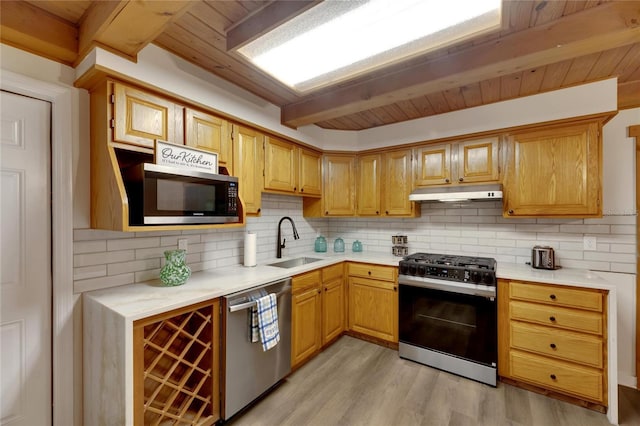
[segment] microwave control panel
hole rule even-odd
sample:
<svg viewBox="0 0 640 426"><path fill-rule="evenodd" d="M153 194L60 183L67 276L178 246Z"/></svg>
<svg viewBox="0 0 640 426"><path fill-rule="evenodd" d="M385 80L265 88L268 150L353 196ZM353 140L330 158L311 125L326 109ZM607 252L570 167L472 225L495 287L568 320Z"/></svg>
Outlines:
<svg viewBox="0 0 640 426"><path fill-rule="evenodd" d="M230 182L228 186L228 201L229 213L233 213L237 212L237 206L238 188L236 183L232 182Z"/></svg>

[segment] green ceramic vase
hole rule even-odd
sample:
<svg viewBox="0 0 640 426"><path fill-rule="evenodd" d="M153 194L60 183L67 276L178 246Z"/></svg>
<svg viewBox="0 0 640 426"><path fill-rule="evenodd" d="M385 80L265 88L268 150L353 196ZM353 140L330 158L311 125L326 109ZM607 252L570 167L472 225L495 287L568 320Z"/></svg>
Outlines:
<svg viewBox="0 0 640 426"><path fill-rule="evenodd" d="M191 274L191 269L185 264L186 251L181 249L176 250L168 250L164 252L164 254L166 261L165 266L163 266L160 272L160 278L163 286L176 286L184 284L187 281Z"/></svg>

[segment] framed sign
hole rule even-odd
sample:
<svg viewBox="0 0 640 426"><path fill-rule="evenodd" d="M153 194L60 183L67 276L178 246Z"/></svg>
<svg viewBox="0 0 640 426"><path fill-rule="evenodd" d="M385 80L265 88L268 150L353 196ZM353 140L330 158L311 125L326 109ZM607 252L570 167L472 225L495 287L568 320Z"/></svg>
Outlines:
<svg viewBox="0 0 640 426"><path fill-rule="evenodd" d="M162 141L156 140L155 145L154 163L160 165L166 165L205 172L207 173L218 174L218 155L215 153L181 145L174 144Z"/></svg>

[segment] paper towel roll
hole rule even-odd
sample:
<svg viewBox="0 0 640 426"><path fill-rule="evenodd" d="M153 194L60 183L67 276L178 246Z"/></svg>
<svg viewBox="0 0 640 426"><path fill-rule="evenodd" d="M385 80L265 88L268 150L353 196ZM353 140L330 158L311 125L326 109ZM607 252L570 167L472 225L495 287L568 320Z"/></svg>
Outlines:
<svg viewBox="0 0 640 426"><path fill-rule="evenodd" d="M244 249L244 266L249 267L256 266L256 255L257 237L257 233L249 231L245 234Z"/></svg>

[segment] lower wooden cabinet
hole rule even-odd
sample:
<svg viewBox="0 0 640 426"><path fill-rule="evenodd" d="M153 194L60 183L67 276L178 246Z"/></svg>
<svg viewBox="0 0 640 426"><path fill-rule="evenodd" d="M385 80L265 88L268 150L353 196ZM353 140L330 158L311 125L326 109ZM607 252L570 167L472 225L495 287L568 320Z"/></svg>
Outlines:
<svg viewBox="0 0 640 426"><path fill-rule="evenodd" d="M498 280L499 376L536 387L544 391L550 391L601 406L607 406L606 303L606 294L598 290L507 280Z"/></svg>
<svg viewBox="0 0 640 426"><path fill-rule="evenodd" d="M292 282L292 325L291 362L294 367L317 353L321 346L321 321L322 317L321 308L321 270L317 270L293 277Z"/></svg>
<svg viewBox="0 0 640 426"><path fill-rule="evenodd" d="M134 358L133 363L134 385L134 425L160 424L202 425L214 423L220 419L219 398L219 302L217 299L136 321L133 326L133 338Z"/></svg>
<svg viewBox="0 0 640 426"><path fill-rule="evenodd" d="M322 344L323 346L339 336L345 331L345 293L344 276L343 272L344 268L343 263L338 264L328 267L322 269L323 290L322 299Z"/></svg>
<svg viewBox="0 0 640 426"><path fill-rule="evenodd" d="M348 323L348 330L393 343L398 343L398 305L397 268L359 263L350 263L348 267L349 318Z"/></svg>

